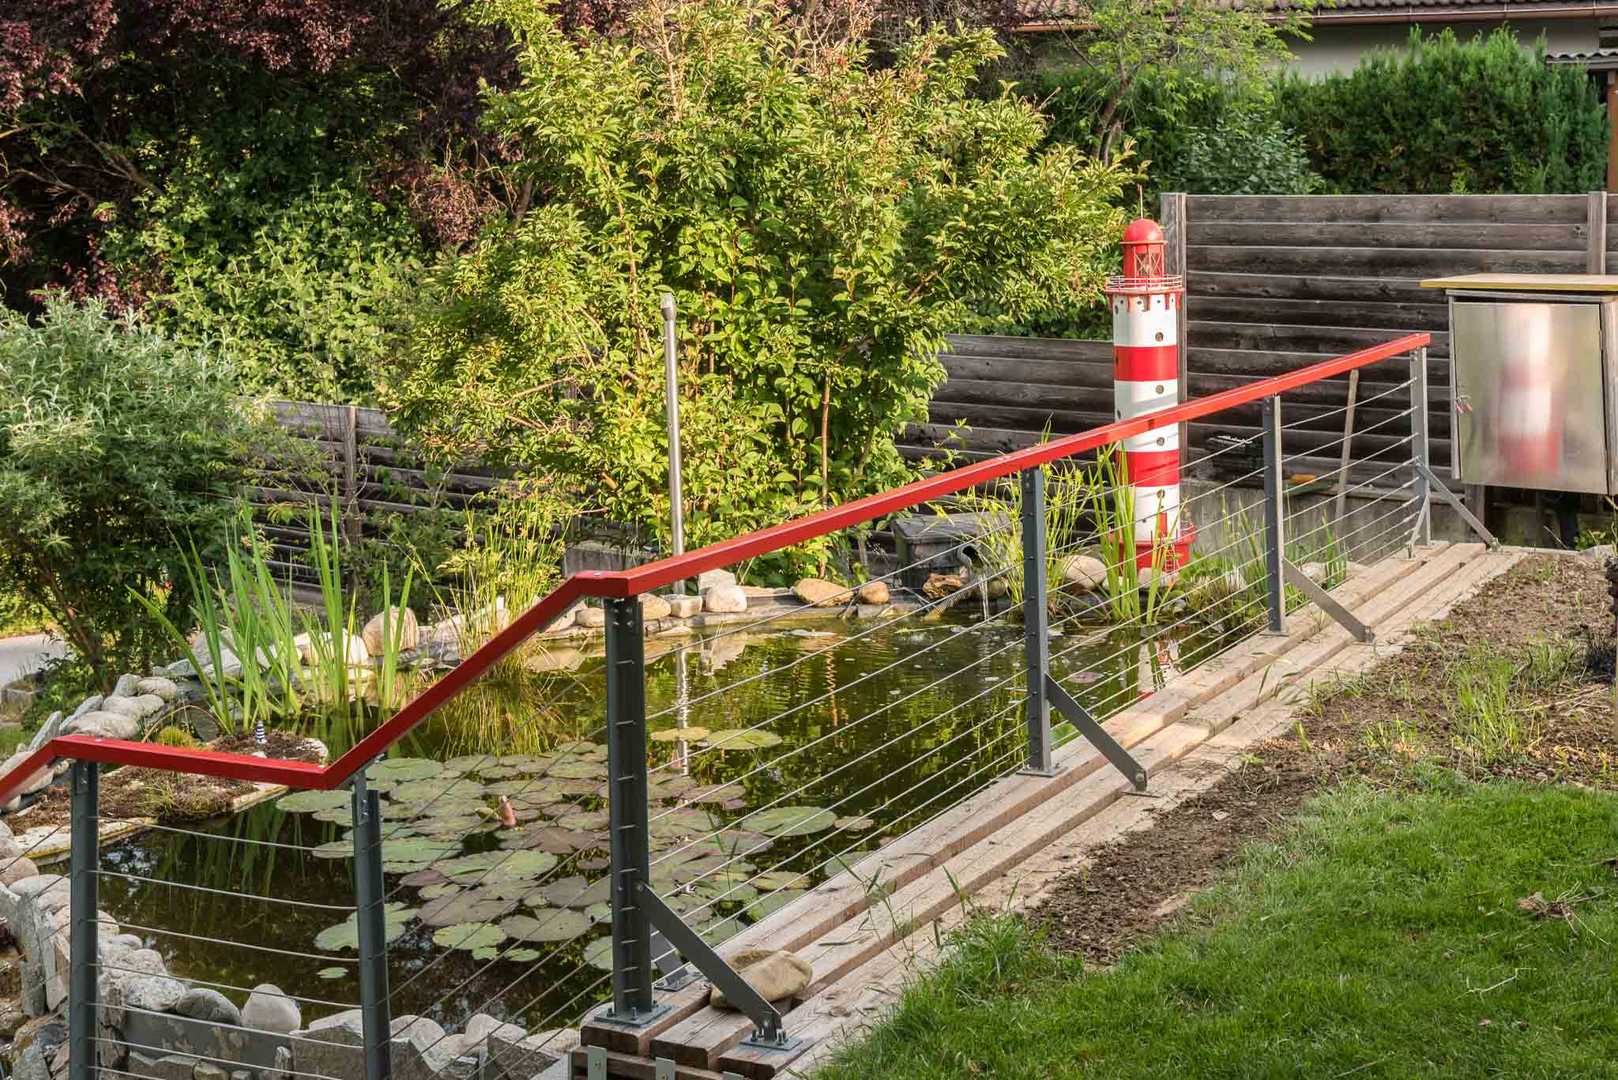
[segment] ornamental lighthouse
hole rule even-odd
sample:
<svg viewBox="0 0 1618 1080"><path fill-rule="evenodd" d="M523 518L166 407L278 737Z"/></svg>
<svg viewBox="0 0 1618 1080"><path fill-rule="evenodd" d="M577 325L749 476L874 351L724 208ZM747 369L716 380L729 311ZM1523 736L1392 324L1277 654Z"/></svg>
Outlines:
<svg viewBox="0 0 1618 1080"><path fill-rule="evenodd" d="M1115 353L1115 408L1118 419L1129 419L1175 405L1179 400L1179 314L1183 301L1183 278L1164 273L1165 240L1161 226L1147 218L1131 222L1123 235L1122 275L1109 280L1106 291L1112 312ZM1176 569L1186 561L1190 544L1190 531L1182 527L1180 511L1180 453L1178 425L1169 424L1123 440L1124 481L1132 487L1137 568Z"/></svg>

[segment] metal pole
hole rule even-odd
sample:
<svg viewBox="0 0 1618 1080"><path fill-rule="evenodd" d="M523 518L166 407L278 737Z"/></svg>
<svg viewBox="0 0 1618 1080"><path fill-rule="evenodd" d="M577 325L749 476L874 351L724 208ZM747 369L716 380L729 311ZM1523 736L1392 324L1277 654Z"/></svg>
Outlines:
<svg viewBox="0 0 1618 1080"><path fill-rule="evenodd" d="M671 534L673 555L681 555L684 551L682 490L681 485L681 452L678 389L676 320L677 309L675 298L671 293L663 293L661 307L664 323L665 387L669 456L669 488L671 503ZM674 583L674 590L678 595L685 592L684 580Z"/></svg>
<svg viewBox="0 0 1618 1080"><path fill-rule="evenodd" d="M606 600L606 688L610 834L613 983L612 1020L637 1025L654 1013L650 920L638 897L640 882L649 882L648 780L642 611L637 597Z"/></svg>
<svg viewBox="0 0 1618 1080"><path fill-rule="evenodd" d="M95 1071L96 1003L98 937L98 764L86 761L75 761L71 767L70 842L70 887L69 1080L90 1080Z"/></svg>
<svg viewBox="0 0 1618 1080"><path fill-rule="evenodd" d="M1283 633L1285 628L1285 592L1283 566L1285 548L1284 527L1284 482L1282 474L1281 411L1279 398L1273 396L1262 399L1263 452L1265 463L1264 486L1264 517L1266 556L1267 602L1269 630L1274 633Z"/></svg>
<svg viewBox="0 0 1618 1080"><path fill-rule="evenodd" d="M389 1005L384 881L382 859L380 794L368 788L363 769L352 780L353 845L354 849L353 871L360 964L358 970L366 1080L387 1080L391 1075L391 1021Z"/></svg>
<svg viewBox="0 0 1618 1080"><path fill-rule="evenodd" d="M1414 351L1411 359L1412 451L1416 467L1414 471L1414 497L1416 501L1418 517L1413 541L1423 545L1431 543L1431 522L1430 511L1431 491L1427 476L1430 469L1429 413L1427 371L1427 348L1421 347Z"/></svg>
<svg viewBox="0 0 1618 1080"><path fill-rule="evenodd" d="M1049 776L1053 770L1050 724L1050 704L1046 689L1049 658L1044 471L1041 466L1021 471L1021 517L1024 595L1023 600L1026 676L1027 772Z"/></svg>

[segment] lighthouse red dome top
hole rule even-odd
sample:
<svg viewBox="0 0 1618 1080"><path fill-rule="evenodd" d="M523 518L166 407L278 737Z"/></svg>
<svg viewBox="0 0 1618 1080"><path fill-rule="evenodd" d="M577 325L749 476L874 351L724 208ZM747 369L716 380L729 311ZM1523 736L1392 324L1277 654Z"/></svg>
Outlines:
<svg viewBox="0 0 1618 1080"><path fill-rule="evenodd" d="M1108 291L1134 293L1176 288L1181 284L1179 277L1166 275L1165 256L1166 242L1163 230L1159 224L1151 219L1141 218L1133 221L1126 227L1122 240L1122 274L1108 281Z"/></svg>

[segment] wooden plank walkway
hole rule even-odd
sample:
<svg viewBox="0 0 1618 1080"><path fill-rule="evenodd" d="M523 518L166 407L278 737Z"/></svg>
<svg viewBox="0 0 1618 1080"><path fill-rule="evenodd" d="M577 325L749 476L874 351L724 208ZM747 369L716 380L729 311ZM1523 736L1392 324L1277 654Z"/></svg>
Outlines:
<svg viewBox="0 0 1618 1080"><path fill-rule="evenodd" d="M658 1057L675 1063L677 1076L701 1080L728 1072L761 1080L802 1071L891 1002L908 972L935 956L939 930L960 921L964 901L992 906L1026 902L1083 852L1128 829L1149 825L1151 814L1208 785L1247 747L1288 726L1293 708L1313 684L1367 667L1400 647L1417 623L1437 617L1523 556L1517 551L1489 551L1479 544L1436 545L1382 560L1332 592L1378 632L1377 643L1362 646L1313 607L1290 616L1285 635L1256 635L1181 677L1168 687L1107 721L1108 729L1149 771L1153 799L1127 798L1131 788L1086 742L1071 743L1057 754L1062 770L1055 777L1008 776L738 935L721 953L764 944L793 950L813 965L815 978L787 1017L787 1031L813 1040L799 1054L761 1051L739 1045L752 1027L739 1013L708 1008L705 982L659 999L670 1011L638 1033L586 1022L573 1058L574 1075L584 1077L589 1046L606 1048L609 1077L653 1077Z"/></svg>

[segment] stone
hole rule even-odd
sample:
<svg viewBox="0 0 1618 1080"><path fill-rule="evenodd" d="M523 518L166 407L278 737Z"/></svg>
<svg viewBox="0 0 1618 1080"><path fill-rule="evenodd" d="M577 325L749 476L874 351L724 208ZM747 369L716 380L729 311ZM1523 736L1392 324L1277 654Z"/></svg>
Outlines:
<svg viewBox="0 0 1618 1080"><path fill-rule="evenodd" d="M193 1080L229 1080L230 1074L218 1064L210 1061L198 1061L193 1071Z"/></svg>
<svg viewBox="0 0 1618 1080"><path fill-rule="evenodd" d="M729 570L719 569L711 569L698 574L696 585L698 594L705 592L710 588L722 585L736 586L738 582L735 574Z"/></svg>
<svg viewBox="0 0 1618 1080"><path fill-rule="evenodd" d="M576 616L576 625L585 628L601 628L605 626L605 612L603 608L586 606L578 609Z"/></svg>
<svg viewBox="0 0 1618 1080"><path fill-rule="evenodd" d="M93 695L88 697L70 714L69 719L73 719L100 708L105 699L100 695Z"/></svg>
<svg viewBox="0 0 1618 1080"><path fill-rule="evenodd" d="M116 712L131 716L139 722L162 711L165 706L164 700L156 695L138 695L107 698L102 711Z"/></svg>
<svg viewBox="0 0 1618 1080"><path fill-rule="evenodd" d="M1312 561L1301 564L1298 568L1303 576L1318 584L1323 584L1329 576L1329 569L1324 562Z"/></svg>
<svg viewBox="0 0 1618 1080"><path fill-rule="evenodd" d="M656 594L646 593L639 597L643 620L648 621L666 618L671 614L671 606L665 598Z"/></svg>
<svg viewBox="0 0 1618 1080"><path fill-rule="evenodd" d="M580 649L558 644L549 644L541 647L523 660L525 670L536 673L544 673L576 669L583 663L584 655Z"/></svg>
<svg viewBox="0 0 1618 1080"><path fill-rule="evenodd" d="M793 997L807 987L813 975L811 965L792 953L784 950L755 948L741 950L730 958L731 964L747 983L768 1000L773 1002ZM715 986L710 992L710 1004L719 1008L734 1008Z"/></svg>
<svg viewBox="0 0 1618 1080"><path fill-rule="evenodd" d="M936 572L929 574L922 587L921 591L923 595L931 599L942 599L962 590L967 583L963 574L945 574Z"/></svg>
<svg viewBox="0 0 1618 1080"><path fill-rule="evenodd" d="M668 603L670 607L670 614L675 617L685 619L699 614L702 609L702 600L699 596L676 595L668 598Z"/></svg>
<svg viewBox="0 0 1618 1080"><path fill-rule="evenodd" d="M43 767L29 776L19 789L19 794L29 794L41 790L50 784L53 777L52 770L48 767ZM0 765L0 774L7 774L29 756L29 751L21 750L14 753Z"/></svg>
<svg viewBox="0 0 1618 1080"><path fill-rule="evenodd" d="M193 1080L195 1067L200 1062L194 1056L179 1054L155 1054L141 1050L132 1050L129 1059L129 1071L147 1080Z"/></svg>
<svg viewBox="0 0 1618 1080"><path fill-rule="evenodd" d="M38 869L32 860L25 856L18 855L12 857L0 870L0 884L9 887L21 880L38 875Z"/></svg>
<svg viewBox="0 0 1618 1080"><path fill-rule="evenodd" d="M418 619L412 609L393 606L386 612L379 612L366 623L361 632L361 639L371 656L379 657L384 654L384 617L391 622L390 632L394 639L396 648L402 650L418 648L420 641L420 631Z"/></svg>
<svg viewBox="0 0 1618 1080"><path fill-rule="evenodd" d="M491 1031L487 1037L485 1074L492 1080L528 1080L543 1073L559 1060L559 1052L553 1052L546 1034L540 1033L530 1035L515 1025L505 1024Z"/></svg>
<svg viewBox="0 0 1618 1080"><path fill-rule="evenodd" d="M140 732L140 721L135 717L122 713L98 710L68 722L63 727L63 734L80 734L95 737L131 740ZM25 785L22 793L29 791Z"/></svg>
<svg viewBox="0 0 1618 1080"><path fill-rule="evenodd" d="M1077 554L1062 558L1058 565L1062 582L1083 591L1098 591L1104 589L1107 583L1107 566L1102 560L1091 555Z"/></svg>
<svg viewBox="0 0 1618 1080"><path fill-rule="evenodd" d="M565 611L543 629L545 633L558 633L572 628L575 624L579 610L584 606L581 600Z"/></svg>
<svg viewBox="0 0 1618 1080"><path fill-rule="evenodd" d="M860 603L870 605L884 605L891 602L891 594L888 586L885 582L877 580L864 583L857 589L857 595Z"/></svg>
<svg viewBox="0 0 1618 1080"><path fill-rule="evenodd" d="M153 676L141 680L137 683L135 689L138 694L155 696L164 702L174 702L180 694L180 688L174 680L161 676Z"/></svg>
<svg viewBox="0 0 1618 1080"><path fill-rule="evenodd" d="M202 1021L240 1026L241 1014L236 1005L218 991L204 987L192 987L173 1006L171 1011L179 1015Z"/></svg>
<svg viewBox="0 0 1618 1080"><path fill-rule="evenodd" d="M739 586L732 584L719 584L710 587L701 594L705 611L713 613L737 613L746 611L748 606L747 594Z"/></svg>
<svg viewBox="0 0 1618 1080"><path fill-rule="evenodd" d="M817 607L832 607L847 604L851 598L850 590L846 587L823 579L813 578L802 578L792 586L792 590L795 596L805 604Z"/></svg>
<svg viewBox="0 0 1618 1080"><path fill-rule="evenodd" d="M52 713L31 738L26 748L30 752L38 749L51 739L58 735L63 722L63 714L60 710Z"/></svg>
<svg viewBox="0 0 1618 1080"><path fill-rule="evenodd" d="M133 975L121 980L108 980L103 989L101 1005L106 1024L123 1030L129 1018L131 1009L147 1013L167 1013L188 992L185 983L166 975Z"/></svg>
<svg viewBox="0 0 1618 1080"><path fill-rule="evenodd" d="M123 674L117 681L109 697L122 698L134 696L137 692L136 688L139 681L139 676L132 674Z"/></svg>
<svg viewBox="0 0 1618 1080"><path fill-rule="evenodd" d="M167 666L164 670L164 675L172 679L194 679L198 673L198 666L190 659L184 659Z"/></svg>
<svg viewBox="0 0 1618 1080"><path fill-rule="evenodd" d="M222 649L217 667L210 662L204 662L201 669L202 673L211 677L231 679L240 677L244 669L242 662L232 650Z"/></svg>
<svg viewBox="0 0 1618 1080"><path fill-rule="evenodd" d="M298 1005L276 985L265 983L253 988L244 1007L240 1011L240 1022L242 1026L256 1030L279 1033L291 1033L301 1026L301 1015Z"/></svg>

